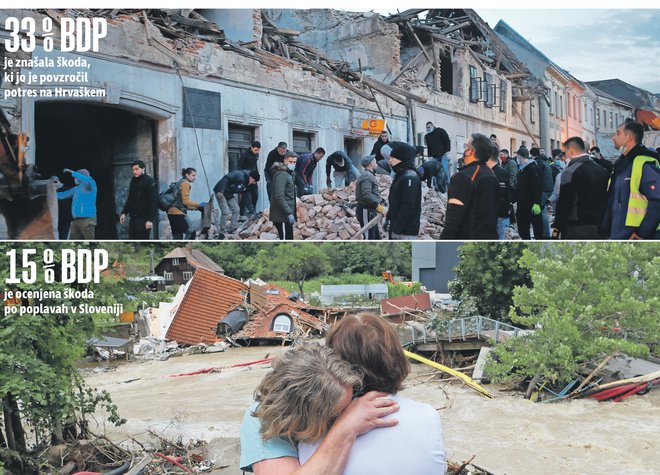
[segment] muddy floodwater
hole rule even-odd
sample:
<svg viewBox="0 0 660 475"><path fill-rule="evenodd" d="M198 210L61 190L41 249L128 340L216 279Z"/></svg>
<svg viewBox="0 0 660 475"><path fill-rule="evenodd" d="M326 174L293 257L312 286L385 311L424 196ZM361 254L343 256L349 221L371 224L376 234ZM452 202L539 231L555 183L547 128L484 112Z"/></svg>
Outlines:
<svg viewBox="0 0 660 475"><path fill-rule="evenodd" d="M445 443L449 459L463 461L475 454L474 463L499 475L560 474L660 474L660 389L655 389L644 396L634 396L620 403L580 400L556 404L537 404L524 400L519 394L500 390L492 385L486 386L496 397L488 399L457 383L438 382L433 376L433 369L420 364L413 364L413 371L406 383L405 396L430 404L438 410L442 418ZM108 371L101 367L85 370L86 380L93 387L109 391L121 414L129 423L117 428L99 421L97 432L105 431L114 441L130 441L129 436L139 440L150 440L150 430L171 438L215 440L210 445L225 448L224 452L219 451L228 467L213 473L239 475L237 454L240 423L244 412L251 402L254 389L269 369L269 365L232 368L227 366L275 356L284 350L277 347L253 347L228 350L223 353L177 357L164 361L133 362L120 365ZM169 375L191 372L210 367L224 368L218 372L173 378ZM225 449L233 443L232 450Z"/></svg>

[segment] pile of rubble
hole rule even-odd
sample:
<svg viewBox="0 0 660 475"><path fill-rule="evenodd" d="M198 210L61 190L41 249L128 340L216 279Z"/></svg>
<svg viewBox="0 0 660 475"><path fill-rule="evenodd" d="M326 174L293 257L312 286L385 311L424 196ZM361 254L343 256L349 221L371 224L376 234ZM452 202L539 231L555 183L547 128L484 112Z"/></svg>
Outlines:
<svg viewBox="0 0 660 475"><path fill-rule="evenodd" d="M294 227L294 238L298 240L338 240L361 239L356 233L362 228L355 214L357 203L355 197L355 182L341 189L323 189L319 194L307 195L297 199L297 212L298 220ZM420 239L438 239L443 229L447 197L423 186L422 213L420 231ZM225 235L229 239L262 240L278 240L278 235L275 227L268 217L268 209L261 215L243 224L231 235ZM386 175L376 175L383 199L387 200L392 178ZM381 221L381 235L386 236Z"/></svg>

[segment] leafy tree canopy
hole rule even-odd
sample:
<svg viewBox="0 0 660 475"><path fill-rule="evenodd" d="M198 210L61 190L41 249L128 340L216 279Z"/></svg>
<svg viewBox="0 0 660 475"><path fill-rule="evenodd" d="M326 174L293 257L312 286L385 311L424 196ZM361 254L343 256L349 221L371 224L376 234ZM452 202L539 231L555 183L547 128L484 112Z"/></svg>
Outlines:
<svg viewBox="0 0 660 475"><path fill-rule="evenodd" d="M459 250L460 264L455 268L456 278L449 283L449 287L452 298L460 301L457 311L457 316L462 317L473 316L477 314L509 323L509 309L513 302L513 291L515 286L527 286L531 284L529 269L523 266L520 262L523 252L529 245L525 243L465 243Z"/></svg>
<svg viewBox="0 0 660 475"><path fill-rule="evenodd" d="M507 379L516 375L532 376L539 375L549 381L569 382L577 375L581 365L602 358L604 354L620 351L632 356L644 356L659 349L660 335L660 298L657 290L660 284L660 246L656 243L560 243L540 248L538 254L526 249L520 262L530 273L532 285L516 287L514 291L514 305L509 314L512 322L535 328L532 335L510 339L496 348L496 362L491 365L489 370L496 379Z"/></svg>

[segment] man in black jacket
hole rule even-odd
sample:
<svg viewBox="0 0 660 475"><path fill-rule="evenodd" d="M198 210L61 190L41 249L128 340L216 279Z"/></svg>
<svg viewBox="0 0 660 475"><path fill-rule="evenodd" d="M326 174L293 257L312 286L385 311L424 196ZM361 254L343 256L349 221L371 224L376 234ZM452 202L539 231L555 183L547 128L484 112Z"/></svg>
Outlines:
<svg viewBox="0 0 660 475"><path fill-rule="evenodd" d="M389 134L387 130L383 130L380 135L380 136L374 144L370 155L374 155L377 161L381 160L384 158L381 154L381 149L383 145L389 143Z"/></svg>
<svg viewBox="0 0 660 475"><path fill-rule="evenodd" d="M518 225L518 231L521 238L525 240L531 240L530 225L532 225L536 239L541 239L543 235L543 223L541 215L541 172L536 162L529 157L529 151L525 146L521 146L517 152L520 169L517 179L516 200L517 204L516 213L516 218Z"/></svg>
<svg viewBox="0 0 660 475"><path fill-rule="evenodd" d="M362 161L362 165L364 170L356 182L356 198L357 204L356 214L361 227L365 226L368 223L376 216L376 213L386 213L384 201L381 197L379 187L375 177L375 172L377 165L375 158L372 156L367 156ZM363 240L380 240L380 235L377 223L371 228L363 233Z"/></svg>
<svg viewBox="0 0 660 475"><path fill-rule="evenodd" d="M150 233L154 224L158 222L158 192L157 185L154 179L146 174L146 168L145 163L141 160L136 160L131 165L133 176L130 183L128 197L119 218L120 224L124 224L127 215L130 215L129 226L128 231L129 235L129 239L135 239L144 240L149 239Z"/></svg>
<svg viewBox="0 0 660 475"><path fill-rule="evenodd" d="M500 165L498 160L500 151L495 142L492 147L491 156L487 162L488 167L493 171L498 181L497 204L497 214L498 212L497 227L498 239L503 241L506 237L506 230L509 224L509 218L511 198L511 191L508 172ZM492 134L491 141L492 143Z"/></svg>
<svg viewBox="0 0 660 475"><path fill-rule="evenodd" d="M448 191L448 201L444 228L440 238L453 240L462 239L497 239L497 198L498 182L496 176L486 163L493 153L493 146L489 138L482 134L472 134L465 146L463 158L465 165L461 170L452 177Z"/></svg>
<svg viewBox="0 0 660 475"><path fill-rule="evenodd" d="M543 236L546 240L550 238L550 223L547 211L547 203L548 199L552 193L554 182L552 176L552 171L546 155L537 147L533 147L530 151L530 155L536 162L539 167L541 180L541 200L542 208L541 213L543 224Z"/></svg>
<svg viewBox="0 0 660 475"><path fill-rule="evenodd" d="M579 137L571 137L564 144L565 151L568 164L560 176L560 191L556 209L554 225L562 239L580 240L599 239L598 230L605 208L609 175L605 169L593 161L590 156L586 154L584 141Z"/></svg>
<svg viewBox="0 0 660 475"><path fill-rule="evenodd" d="M326 161L326 183L329 189L332 186L331 173L334 168L333 176L335 188L341 188L348 185L357 179L360 174L358 170L353 164L351 159L345 152L338 150L329 155Z"/></svg>
<svg viewBox="0 0 660 475"><path fill-rule="evenodd" d="M249 186L254 185L259 181L260 176L258 170L235 170L223 176L218 182L213 189L219 204L221 212L219 230L220 234L226 231L230 233L234 232L238 226L238 220L240 212L239 201L240 195L246 191ZM226 228L227 219L230 218L231 222L230 228Z"/></svg>
<svg viewBox="0 0 660 475"><path fill-rule="evenodd" d="M395 146L389 154L389 162L395 174L393 181L390 188L389 199L390 206L387 216L389 223L389 239L404 240L416 240L419 233L421 210L421 180L415 168L414 160L417 152L415 147L402 143Z"/></svg>
<svg viewBox="0 0 660 475"><path fill-rule="evenodd" d="M278 143L277 147L270 151L267 157L266 163L264 169L264 175L266 180L267 196L270 201L271 198L271 187L272 179L274 171L273 166L276 163L283 163L286 151L287 151L287 143L282 141Z"/></svg>
<svg viewBox="0 0 660 475"><path fill-rule="evenodd" d="M239 169L244 170L258 170L258 162L261 145L259 141L253 141L249 147L243 150L239 166ZM258 199L258 187L256 184L248 186L248 187L241 200L240 207L240 212L241 216L253 216L256 212L256 206Z"/></svg>
<svg viewBox="0 0 660 475"><path fill-rule="evenodd" d="M434 180L435 191L446 192L449 181L449 153L451 150L451 142L448 134L445 129L435 127L431 121L426 123L426 133L424 138L426 143L428 156L438 161L442 166L442 170L439 169Z"/></svg>

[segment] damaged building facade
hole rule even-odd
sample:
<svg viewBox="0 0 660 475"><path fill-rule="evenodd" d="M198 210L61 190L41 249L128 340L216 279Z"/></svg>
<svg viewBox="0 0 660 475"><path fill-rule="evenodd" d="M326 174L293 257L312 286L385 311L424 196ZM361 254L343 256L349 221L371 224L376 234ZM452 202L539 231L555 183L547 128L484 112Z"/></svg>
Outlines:
<svg viewBox="0 0 660 475"><path fill-rule="evenodd" d="M0 10L2 24L8 16L33 16L39 26L44 18L51 18L57 30L61 16L107 18L107 34L96 53L46 52L40 42L33 53L4 53L8 58L84 58L88 64L85 83L57 85L69 91L83 86L102 91L96 97L9 97L0 103L12 129L26 133L30 140L25 162L37 165L41 176L62 175L63 168L87 168L98 183L97 238L126 238L127 229L115 221L127 197L131 162L141 158L162 189L179 178L182 167L196 167L199 177L192 189L192 199L199 202L211 200L213 185L226 173L237 168L240 154L253 140L261 140L260 169L264 165L267 153L283 140L296 152L306 152L322 146L329 152L344 149L355 162L370 152L378 132L363 126L371 119L384 119L394 139L423 145L424 124L429 121L449 131L455 163L471 133L496 134L503 148L540 143L540 128L533 111L543 87L473 10L412 10L388 17L373 14L317 10ZM20 72L63 74L64 68L34 66ZM165 213L160 213L159 238L168 238L170 232ZM322 161L315 176L315 189L323 188ZM262 179L258 208L268 207ZM3 82L2 91L19 89L18 83ZM46 82L35 89L55 87Z"/></svg>

